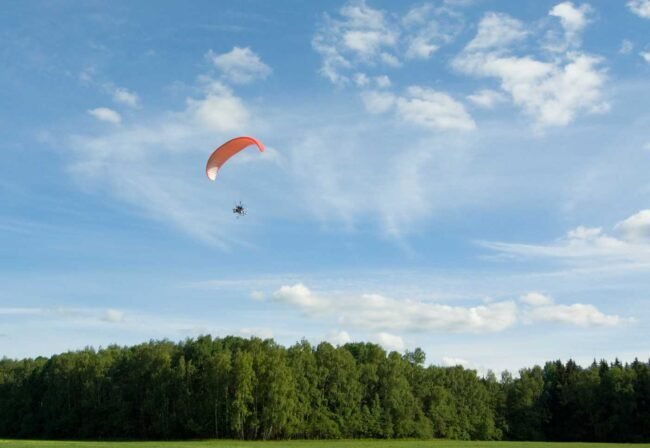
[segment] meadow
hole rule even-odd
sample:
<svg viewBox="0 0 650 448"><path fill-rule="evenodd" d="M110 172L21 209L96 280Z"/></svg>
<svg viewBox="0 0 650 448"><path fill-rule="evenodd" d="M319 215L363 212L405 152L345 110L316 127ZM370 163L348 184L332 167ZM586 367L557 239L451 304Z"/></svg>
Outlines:
<svg viewBox="0 0 650 448"><path fill-rule="evenodd" d="M636 448L650 447L650 444L586 443L538 442L524 442L460 441L437 439L439 440L302 440L280 441L257 441L221 440L196 441L110 442L91 441L93 442L72 441L0 440L0 447L5 448L150 448L158 447L165 448L279 448L283 447L294 448L439 448L514 448L518 447L535 448L580 448L603 447L612 448L632 446Z"/></svg>

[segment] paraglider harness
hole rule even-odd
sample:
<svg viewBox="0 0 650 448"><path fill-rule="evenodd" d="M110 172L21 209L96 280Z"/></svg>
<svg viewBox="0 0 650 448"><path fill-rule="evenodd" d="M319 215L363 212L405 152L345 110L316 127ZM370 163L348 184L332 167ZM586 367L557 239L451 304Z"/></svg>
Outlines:
<svg viewBox="0 0 650 448"><path fill-rule="evenodd" d="M246 215L246 210L244 206L240 201L239 203L235 205L235 206L232 210L233 212L236 216L238 218Z"/></svg>

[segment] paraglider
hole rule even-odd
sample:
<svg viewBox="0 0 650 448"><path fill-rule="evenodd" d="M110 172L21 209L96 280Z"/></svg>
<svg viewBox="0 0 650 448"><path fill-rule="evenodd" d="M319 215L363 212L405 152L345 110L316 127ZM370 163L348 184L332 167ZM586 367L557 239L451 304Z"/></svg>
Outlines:
<svg viewBox="0 0 650 448"><path fill-rule="evenodd" d="M255 145L262 153L265 149L263 143L253 137L243 136L232 139L218 147L211 155L208 160L206 166L206 175L211 181L215 181L218 172L225 163L233 156L249 146ZM237 218L247 215L247 211L245 207L240 201L232 210Z"/></svg>
<svg viewBox="0 0 650 448"><path fill-rule="evenodd" d="M251 145L256 145L260 152L264 152L265 148L262 142L252 137L243 136L232 139L218 147L211 155L208 160L206 167L206 175L212 182L216 179L218 172L228 159L229 160L234 155Z"/></svg>

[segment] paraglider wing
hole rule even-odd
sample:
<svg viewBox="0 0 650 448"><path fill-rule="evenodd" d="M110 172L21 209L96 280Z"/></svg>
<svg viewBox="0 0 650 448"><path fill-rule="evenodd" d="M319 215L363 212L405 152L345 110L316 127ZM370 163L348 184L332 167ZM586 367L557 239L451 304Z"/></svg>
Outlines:
<svg viewBox="0 0 650 448"><path fill-rule="evenodd" d="M208 160L206 167L206 175L210 180L215 181L218 171L224 163L234 155L249 146L256 145L262 153L265 149L263 143L252 137L243 136L235 138L225 143L219 147L213 152Z"/></svg>

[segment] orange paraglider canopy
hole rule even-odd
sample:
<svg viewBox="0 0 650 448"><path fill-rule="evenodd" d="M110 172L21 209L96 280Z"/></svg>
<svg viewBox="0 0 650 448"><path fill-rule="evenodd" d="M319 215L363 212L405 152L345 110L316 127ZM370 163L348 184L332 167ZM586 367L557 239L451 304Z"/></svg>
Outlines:
<svg viewBox="0 0 650 448"><path fill-rule="evenodd" d="M206 174L209 179L213 181L215 180L218 172L224 163L234 155L247 147L251 145L256 145L262 153L265 149L263 143L253 137L243 136L230 140L217 148L211 155L208 160L206 167Z"/></svg>

